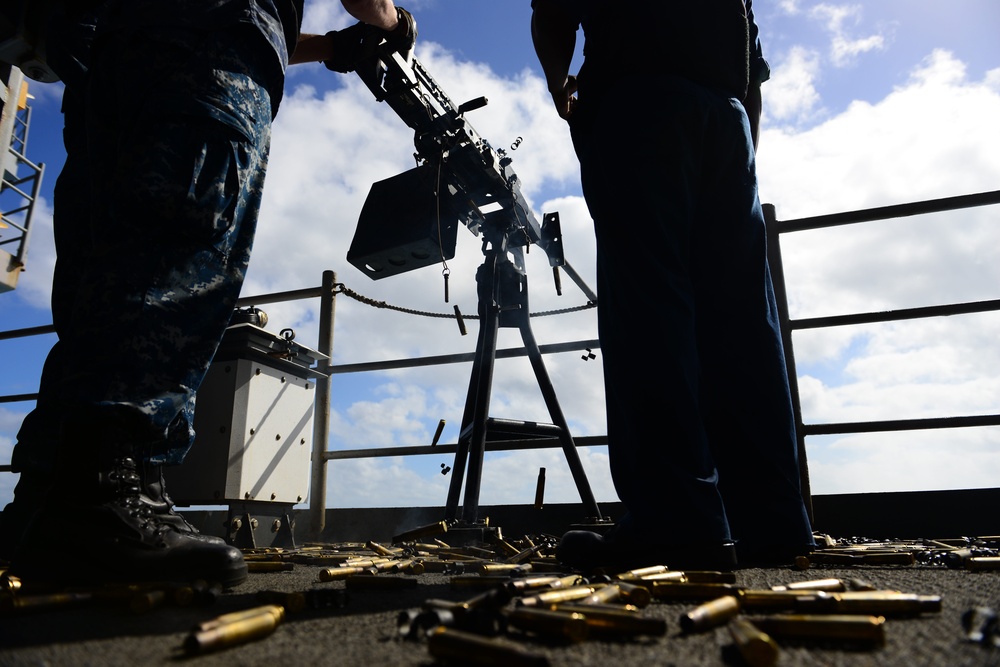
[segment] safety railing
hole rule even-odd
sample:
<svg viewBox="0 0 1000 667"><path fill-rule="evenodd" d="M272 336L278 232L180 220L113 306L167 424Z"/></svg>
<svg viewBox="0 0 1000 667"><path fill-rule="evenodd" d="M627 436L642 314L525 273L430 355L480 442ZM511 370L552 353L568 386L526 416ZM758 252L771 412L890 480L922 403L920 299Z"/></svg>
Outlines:
<svg viewBox="0 0 1000 667"><path fill-rule="evenodd" d="M797 431L803 492L811 511L811 492L805 446L806 437L821 435L1000 425L1000 414L842 423L804 423L799 396L792 333L799 330L993 311L1000 310L1000 300L993 300L814 318L790 319L779 236L786 233L1000 204L1000 191L989 192L785 221L777 220L774 205L764 205L769 245L769 256L790 380ZM324 377L317 378L309 515L311 535L319 535L324 531L326 510L327 462L339 460L454 453L458 446L445 444L421 446L329 450L330 404L333 375L472 362L474 353L460 354L325 366L317 369ZM239 306L255 306L319 297L320 318L317 351L332 359L336 295L343 290L333 271L325 271L320 287L241 298ZM559 438L531 438L523 440L488 441L486 451L511 451L561 447ZM539 346L543 354L600 348L599 341L593 339ZM0 332L0 341L53 333L52 325ZM607 436L575 437L576 446L598 446L607 444ZM36 394L0 395L0 404L35 400ZM497 349L496 359L527 355L523 348ZM0 471L10 471L10 465L0 465Z"/></svg>
<svg viewBox="0 0 1000 667"><path fill-rule="evenodd" d="M838 423L804 423L799 392L792 335L794 331L985 312L1000 310L1000 300L992 300L901 309L881 312L856 313L825 317L790 319L780 240L781 234L959 210L1000 203L1000 191L987 192L783 221L777 219L775 206L768 204L763 206L767 227L769 262L773 281L786 357L787 373L791 384L803 494L812 515L811 491L805 443L809 436L1000 425L1000 414Z"/></svg>

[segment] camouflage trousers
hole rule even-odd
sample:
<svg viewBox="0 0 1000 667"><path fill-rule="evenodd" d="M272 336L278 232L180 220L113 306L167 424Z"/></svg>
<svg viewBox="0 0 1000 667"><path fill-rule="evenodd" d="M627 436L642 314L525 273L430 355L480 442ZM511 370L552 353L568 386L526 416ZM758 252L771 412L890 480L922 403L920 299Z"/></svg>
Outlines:
<svg viewBox="0 0 1000 667"><path fill-rule="evenodd" d="M222 31L137 30L115 33L96 42L86 90L74 92L73 103L65 106L68 160L56 186L54 222L57 248L52 307L58 338L45 364L37 406L23 422L13 456L15 470L44 473L61 447L94 447L93 457L127 454L154 464L180 463L193 440L194 399L235 307L249 261L266 170L272 115L270 89L282 85L268 43L248 25Z"/></svg>

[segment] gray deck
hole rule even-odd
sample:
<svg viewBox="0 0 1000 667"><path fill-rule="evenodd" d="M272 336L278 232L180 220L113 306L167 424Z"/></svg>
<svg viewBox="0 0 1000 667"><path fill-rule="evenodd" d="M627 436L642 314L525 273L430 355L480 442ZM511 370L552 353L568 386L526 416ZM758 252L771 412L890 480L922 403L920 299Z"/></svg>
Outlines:
<svg viewBox="0 0 1000 667"><path fill-rule="evenodd" d="M257 594L261 590L298 591L344 588L344 582L319 583L319 565L295 565L291 572L252 573L248 582L222 595L210 606L165 606L141 613L133 612L123 603L0 616L0 665L102 665L168 665L179 661L201 666L301 664L426 665L434 662L425 643L400 640L396 621L402 611L420 608L426 599L467 600L477 592L452 588L450 574L378 575L416 580L416 587L397 591L348 590L345 607L289 613L285 621L268 637L213 653L187 657L179 650L193 625L223 613L259 605ZM855 566L739 570L736 574L738 585L759 590L794 581L832 577L864 579L879 588L942 597L941 612L886 620L887 644L877 648L863 648L832 641L822 644L781 643L780 665L907 665L961 666L1000 665L1000 649L968 643L962 628L961 615L972 606L1000 607L1000 572L975 572L936 565L894 566ZM677 618L698 603L653 601L641 614L666 619L668 632L663 636L615 641L588 640L574 645L510 635L505 639L535 653L545 655L551 665L744 665L733 653L732 641L725 627L695 634L682 634ZM503 534L514 538L520 534L508 528ZM370 539L385 539L374 529Z"/></svg>

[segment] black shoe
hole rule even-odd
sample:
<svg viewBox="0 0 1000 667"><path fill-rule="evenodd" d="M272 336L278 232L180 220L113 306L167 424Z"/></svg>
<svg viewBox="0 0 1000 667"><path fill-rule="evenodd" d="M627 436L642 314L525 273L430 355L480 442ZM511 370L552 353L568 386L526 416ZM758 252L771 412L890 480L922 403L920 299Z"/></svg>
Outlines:
<svg viewBox="0 0 1000 667"><path fill-rule="evenodd" d="M236 586L247 579L247 566L240 551L213 538L180 530L151 509L152 501L139 494L139 478L131 459L121 459L106 477L106 488L115 487L114 497L82 506L71 506L63 499L51 498L33 519L11 564L10 572L26 581L75 585L160 582L185 583L201 580L217 583L225 588Z"/></svg>
<svg viewBox="0 0 1000 667"><path fill-rule="evenodd" d="M687 569L729 571L735 569L737 564L735 547L732 543L677 545L660 544L630 539L613 530L606 537L592 531L576 530L564 534L555 552L556 560L588 574L597 570L618 573L638 568L662 565L672 570L683 570Z"/></svg>
<svg viewBox="0 0 1000 667"><path fill-rule="evenodd" d="M180 532L199 536L206 541L226 544L225 540L219 537L203 534L180 514L174 510L174 503L171 497L167 494L165 481L161 466L153 466L148 464L143 467L143 486L145 493L140 496L141 501L148 505L153 512L164 522L170 524Z"/></svg>

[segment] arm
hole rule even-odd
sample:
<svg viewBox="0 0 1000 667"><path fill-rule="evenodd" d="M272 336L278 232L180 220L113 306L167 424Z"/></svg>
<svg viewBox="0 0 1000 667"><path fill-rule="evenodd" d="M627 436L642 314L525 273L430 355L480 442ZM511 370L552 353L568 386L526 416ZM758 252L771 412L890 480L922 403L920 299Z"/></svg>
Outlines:
<svg viewBox="0 0 1000 667"><path fill-rule="evenodd" d="M762 110L761 84L770 77L769 67L763 56L759 35L759 29L755 22L752 7L752 0L747 0L745 5L749 31L749 83L746 97L743 101L743 105L749 117L752 141L755 151L758 145L759 127Z"/></svg>
<svg viewBox="0 0 1000 667"><path fill-rule="evenodd" d="M743 105L747 113L750 123L751 134L754 150L756 150L758 145L760 119L762 111L762 107L761 86L759 82L751 80L749 84L747 94L743 101Z"/></svg>
<svg viewBox="0 0 1000 667"><path fill-rule="evenodd" d="M545 77L547 86L560 117L568 119L572 113L576 86L576 78L568 73L575 49L578 24L561 8L550 2L535 0L532 14L531 31L534 47Z"/></svg>
<svg viewBox="0 0 1000 667"><path fill-rule="evenodd" d="M341 0L345 10L355 18L365 23L387 31L392 31L397 27L398 19L396 8L392 0Z"/></svg>
<svg viewBox="0 0 1000 667"><path fill-rule="evenodd" d="M360 23L340 31L331 31L324 35L302 33L289 60L290 64L313 62L325 62L337 71L348 71L359 57L360 42L366 39L366 30L374 29L386 38L397 49L412 48L416 35L416 27L412 15L401 8L395 6L392 0L342 0L344 7Z"/></svg>

